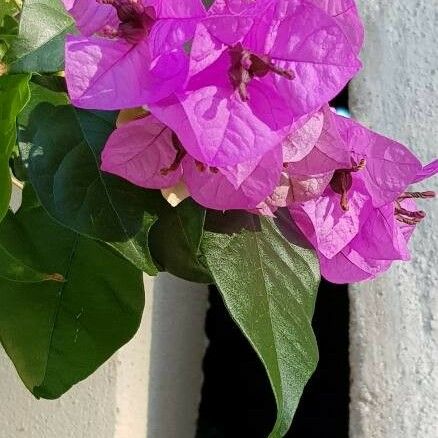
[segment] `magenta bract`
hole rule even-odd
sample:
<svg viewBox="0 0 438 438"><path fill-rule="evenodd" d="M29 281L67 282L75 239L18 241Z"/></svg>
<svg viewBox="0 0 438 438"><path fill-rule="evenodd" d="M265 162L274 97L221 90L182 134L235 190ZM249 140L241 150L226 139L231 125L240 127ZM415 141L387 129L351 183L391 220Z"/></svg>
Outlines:
<svg viewBox="0 0 438 438"><path fill-rule="evenodd" d="M188 68L188 57L183 46L194 34L197 21L205 15L205 10L200 0L194 0L183 2L177 1L141 0L137 2L130 0L115 0L110 3L77 0L64 2L67 8L75 19L83 36L67 36L65 53L66 77L70 96L74 105L85 108L104 109L119 109L139 106L165 98L180 87L187 74Z"/></svg>
<svg viewBox="0 0 438 438"><path fill-rule="evenodd" d="M282 155L280 147L257 160L223 168L210 167L188 155L177 137L163 124L152 115L128 123L116 129L109 139L102 154L102 170L118 175L141 187L155 189L167 188L176 184L181 180L185 182L191 196L200 204L206 207L219 210L240 209L252 209L272 193L279 180L282 166Z"/></svg>
<svg viewBox="0 0 438 438"><path fill-rule="evenodd" d="M415 226L425 215L422 211L418 211L412 199L434 197L432 192L416 193L406 192L408 186L433 175L438 172L438 162L434 162L423 168L418 159L404 146L369 130L354 121L335 115L340 135L351 152L352 163L350 167L335 171L333 178L321 197L299 204L295 204L290 207L291 214L299 227L316 249L320 259L322 274L331 281L337 283L348 283L372 278L389 268L393 260L407 260L409 256L407 243Z"/></svg>
<svg viewBox="0 0 438 438"><path fill-rule="evenodd" d="M159 103L151 108L155 115L175 131L192 156L212 166L232 165L259 157L275 147L290 127L303 116L316 110L337 94L361 67L356 50L337 21L324 10L305 1L297 0L260 1L251 2L220 2L209 10L208 17L199 22L191 45L189 74L183 91L176 92L174 99Z"/></svg>
<svg viewBox="0 0 438 438"><path fill-rule="evenodd" d="M150 114L120 126L109 138L102 155L102 170L115 174L143 188L172 190L176 185L204 207L218 210L245 209L256 214L275 216L278 209L287 207L293 219L318 253L323 275L331 281L341 283L369 279L389 268L392 261L409 259L407 243L415 227L426 216L415 204L415 198L432 198L433 192L408 192L408 186L438 173L438 160L425 167L406 147L334 112L328 105L362 66L358 56L363 43L364 31L354 0L217 0L207 9L200 0L64 0L65 7L75 19L80 35L68 36L66 46L66 77L71 101L79 107L101 109L147 108Z"/></svg>

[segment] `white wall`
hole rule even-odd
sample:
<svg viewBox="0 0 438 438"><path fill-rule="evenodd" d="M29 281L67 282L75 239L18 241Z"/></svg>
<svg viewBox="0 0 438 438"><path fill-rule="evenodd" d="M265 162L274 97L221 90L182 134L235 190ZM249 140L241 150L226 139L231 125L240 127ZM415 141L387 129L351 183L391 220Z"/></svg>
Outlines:
<svg viewBox="0 0 438 438"><path fill-rule="evenodd" d="M413 259L411 263L395 266L388 275L372 283L354 286L351 291L351 363L352 367L351 438L438 438L438 199L421 204L430 215L419 227L412 243ZM438 0L361 0L359 4L367 27L366 46L362 56L365 67L360 77L352 84L351 103L354 116L372 128L411 146L425 162L438 156ZM422 187L438 191L438 178L434 178Z"/></svg>
<svg viewBox="0 0 438 438"><path fill-rule="evenodd" d="M202 363L206 342L203 328L208 296L206 287L179 280L165 273L156 279L145 277L146 305L142 325L136 337L91 377L77 385L61 399L55 401L35 400L19 380L11 363L0 347L0 438L194 438L202 380ZM16 207L19 202L19 194L15 193L13 203Z"/></svg>

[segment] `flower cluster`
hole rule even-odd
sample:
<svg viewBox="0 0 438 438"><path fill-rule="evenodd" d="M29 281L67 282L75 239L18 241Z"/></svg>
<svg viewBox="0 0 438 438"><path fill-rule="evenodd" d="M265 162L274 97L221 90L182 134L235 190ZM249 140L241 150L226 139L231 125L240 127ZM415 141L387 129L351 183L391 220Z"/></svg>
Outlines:
<svg viewBox="0 0 438 438"><path fill-rule="evenodd" d="M78 107L109 110L137 109L131 121L121 122L109 139L102 156L102 169L122 177L141 187L171 191L176 186L204 207L219 210L242 209L258 214L274 216L277 208L288 208L292 218L318 252L323 276L334 282L350 282L371 278L388 268L393 260L406 260L409 256L407 244L414 228L426 215L415 207L415 199L433 197L433 192L409 192L407 187L438 172L438 161L424 167L407 148L335 113L328 104L361 68L358 56L363 40L363 28L353 0L217 0L209 7L200 0L64 0L65 7L75 19L81 35L68 36L66 47L66 77L72 102Z"/></svg>

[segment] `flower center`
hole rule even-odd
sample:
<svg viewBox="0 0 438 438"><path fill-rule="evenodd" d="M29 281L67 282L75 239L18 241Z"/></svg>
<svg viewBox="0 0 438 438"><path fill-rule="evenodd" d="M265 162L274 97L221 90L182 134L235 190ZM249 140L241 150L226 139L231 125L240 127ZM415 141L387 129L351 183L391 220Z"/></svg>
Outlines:
<svg viewBox="0 0 438 438"><path fill-rule="evenodd" d="M207 171L207 168L211 173L216 174L220 171L219 170L217 167L212 166L208 166L205 164L197 160L195 160L195 165L197 170L202 173Z"/></svg>
<svg viewBox="0 0 438 438"><path fill-rule="evenodd" d="M416 211L411 211L407 210L401 206L401 201L408 199L430 199L436 196L435 192L431 191L427 191L425 192L406 192L401 195L395 202L395 215L397 220L403 223L410 225L415 225L422 221L426 217L426 213L420 210Z"/></svg>
<svg viewBox="0 0 438 438"><path fill-rule="evenodd" d="M245 102L249 101L249 96L247 88L249 84L254 77L264 77L269 73L273 73L289 80L292 80L295 76L294 72L289 70L280 68L274 65L269 55L256 55L243 48L242 44L239 43L229 49L229 53L231 60L231 66L229 70L229 77L234 89L238 90L241 99Z"/></svg>
<svg viewBox="0 0 438 438"><path fill-rule="evenodd" d="M154 7L151 6L145 7L137 0L97 0L103 4L108 4L112 6L116 9L120 23L115 35L123 38L130 43L135 44L147 36L156 20L156 13Z"/></svg>
<svg viewBox="0 0 438 438"><path fill-rule="evenodd" d="M349 211L348 192L352 185L352 173L360 171L364 169L366 165L366 160L362 158L357 165L352 159L352 167L349 169L342 169L336 170L330 182L330 186L334 192L340 194L341 196L340 204L343 211Z"/></svg>

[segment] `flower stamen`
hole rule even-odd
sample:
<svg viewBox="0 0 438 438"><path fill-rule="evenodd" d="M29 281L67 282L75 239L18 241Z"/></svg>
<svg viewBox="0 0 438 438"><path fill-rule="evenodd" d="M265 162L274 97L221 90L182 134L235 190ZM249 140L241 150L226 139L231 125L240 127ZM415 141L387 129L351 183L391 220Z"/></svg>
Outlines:
<svg viewBox="0 0 438 438"><path fill-rule="evenodd" d="M354 172L358 172L363 170L366 166L366 159L361 159L358 164L352 159L352 167L348 169L342 169L336 170L331 181L330 182L330 186L334 192L341 195L340 204L341 207L344 212L349 211L348 192L351 188L353 180L351 174Z"/></svg>
<svg viewBox="0 0 438 438"><path fill-rule="evenodd" d="M247 102L250 97L247 88L249 84L254 77L263 77L270 73L273 73L289 80L294 79L295 75L293 71L276 66L268 55L256 55L243 48L241 42L228 50L231 58L231 66L229 70L229 77L234 89L238 90L240 97L243 102Z"/></svg>
<svg viewBox="0 0 438 438"><path fill-rule="evenodd" d="M432 191L427 191L423 192L406 192L401 195L398 199L400 200L407 199L431 199L436 197L436 193Z"/></svg>
<svg viewBox="0 0 438 438"><path fill-rule="evenodd" d="M421 210L414 211L410 211L406 209L401 206L401 201L408 199L431 199L436 196L435 192L431 191L427 191L423 192L406 192L401 195L395 202L396 203L395 210L395 216L397 220L408 225L416 225L422 221L426 217L426 213Z"/></svg>
<svg viewBox="0 0 438 438"><path fill-rule="evenodd" d="M118 36L124 38L128 43L135 44L137 43L149 34L152 27L156 20L156 13L154 7L150 6L146 7L136 0L98 0L99 3L111 5L116 9L118 17L120 21L116 34L112 31L103 29L103 33L108 32L110 37Z"/></svg>
<svg viewBox="0 0 438 438"><path fill-rule="evenodd" d="M180 166L182 161L186 155L187 153L183 147L182 144L179 139L174 132L173 134L172 132L172 144L176 151L176 155L174 160L172 164L167 168L163 168L159 171L162 176L166 176L170 173L177 170Z"/></svg>

